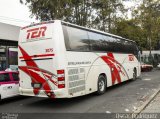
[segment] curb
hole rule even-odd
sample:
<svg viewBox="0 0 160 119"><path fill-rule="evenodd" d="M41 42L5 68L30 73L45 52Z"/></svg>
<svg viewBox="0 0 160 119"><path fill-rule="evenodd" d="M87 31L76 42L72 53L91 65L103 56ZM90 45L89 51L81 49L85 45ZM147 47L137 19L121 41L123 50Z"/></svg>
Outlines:
<svg viewBox="0 0 160 119"><path fill-rule="evenodd" d="M141 106L131 114L135 115L134 119L136 119L137 115L141 113L150 103L157 95L160 91L160 85L158 89L158 90L154 92L154 94L149 97L147 101L146 100L142 106Z"/></svg>

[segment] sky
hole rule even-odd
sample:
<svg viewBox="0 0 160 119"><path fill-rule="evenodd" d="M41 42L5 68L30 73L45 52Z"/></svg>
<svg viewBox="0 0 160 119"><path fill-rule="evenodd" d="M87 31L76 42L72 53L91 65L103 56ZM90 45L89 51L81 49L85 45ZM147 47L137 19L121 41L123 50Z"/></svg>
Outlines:
<svg viewBox="0 0 160 119"><path fill-rule="evenodd" d="M22 26L20 27L28 25L33 22L38 22L34 19L36 18L32 18L28 17L32 14L29 12L29 8L27 6L20 3L19 0L0 0L0 22L1 22L14 25L18 26Z"/></svg>
<svg viewBox="0 0 160 119"><path fill-rule="evenodd" d="M28 17L31 15L31 12L29 12L29 8L25 5L20 3L19 0L0 0L0 22L14 25L23 27L24 26L29 25L29 24L34 22L38 22L39 21L35 20L35 18ZM130 7L134 5L130 2L126 2L126 7ZM130 18L130 13L128 13L128 14Z"/></svg>

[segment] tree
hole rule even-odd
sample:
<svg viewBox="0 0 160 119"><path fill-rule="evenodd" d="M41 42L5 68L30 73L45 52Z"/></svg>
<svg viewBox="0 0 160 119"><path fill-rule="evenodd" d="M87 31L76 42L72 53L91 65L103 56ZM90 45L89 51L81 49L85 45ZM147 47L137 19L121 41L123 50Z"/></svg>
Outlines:
<svg viewBox="0 0 160 119"><path fill-rule="evenodd" d="M69 6L70 0L44 0L46 1L42 0L26 0L25 4L28 5L29 8L32 14L32 16L36 16L36 19L38 19L42 21L52 20L55 19L59 19L63 18L64 19L69 17L71 13L70 7ZM23 0L21 0L19 1L23 4L24 3Z"/></svg>
<svg viewBox="0 0 160 119"><path fill-rule="evenodd" d="M151 50L156 44L158 42L160 30L160 1L158 0L143 0L139 7L137 8L139 9L134 10L134 16L133 16L138 22L139 20L139 26L141 26L141 27L145 33L146 36L144 36L148 41L148 45L150 50L151 52Z"/></svg>
<svg viewBox="0 0 160 119"><path fill-rule="evenodd" d="M96 16L95 23L99 23L98 25L98 29L105 31L111 32L109 31L111 31L111 27L114 27L114 24L118 18L119 17L117 13L123 14L124 10L124 7L122 3L122 0L95 0L93 3L93 8L95 8L96 12Z"/></svg>
<svg viewBox="0 0 160 119"><path fill-rule="evenodd" d="M44 0L26 0L25 3L29 8L32 14L32 16L36 16L36 19L43 21L58 19L59 19L73 23L84 26L93 27L100 29L104 31L110 31L110 30L113 24L114 26L114 21L116 21L118 14L117 16L117 12L122 12L123 8L122 0ZM21 0L19 1L23 4L24 3L23 0Z"/></svg>
<svg viewBox="0 0 160 119"><path fill-rule="evenodd" d="M69 22L73 23L83 26L87 26L89 21L90 21L90 19L92 12L91 2L88 0L72 0L71 2L71 6L70 6L72 9L72 21Z"/></svg>
<svg viewBox="0 0 160 119"><path fill-rule="evenodd" d="M25 3L29 8L32 14L32 16L36 16L36 18L42 21L46 21L51 20L58 19L62 20L79 25L98 29L103 31L107 31L135 41L144 49L148 49L149 46L151 51L151 44L153 48L159 40L160 42L160 1L158 0L144 0L140 2L138 1L140 0L128 0L130 1L134 1L138 3L132 12L133 14L132 18L128 21L123 15L127 12L124 8L124 2L122 2L126 0L26 0ZM23 0L19 0L23 4Z"/></svg>
<svg viewBox="0 0 160 119"><path fill-rule="evenodd" d="M25 4L28 5L29 8L32 14L32 16L36 16L36 19L38 19L42 21L45 21L59 19L73 23L84 26L86 26L91 14L91 3L87 0L44 0L26 0ZM24 3L23 0L21 0L19 1L23 4Z"/></svg>
<svg viewBox="0 0 160 119"><path fill-rule="evenodd" d="M139 46L143 48L143 49L147 49L146 42L147 42L144 36L146 35L144 31L138 24L135 19L127 20L121 19L121 20L116 22L115 26L112 30L113 33L115 34L131 40L134 40L138 45Z"/></svg>

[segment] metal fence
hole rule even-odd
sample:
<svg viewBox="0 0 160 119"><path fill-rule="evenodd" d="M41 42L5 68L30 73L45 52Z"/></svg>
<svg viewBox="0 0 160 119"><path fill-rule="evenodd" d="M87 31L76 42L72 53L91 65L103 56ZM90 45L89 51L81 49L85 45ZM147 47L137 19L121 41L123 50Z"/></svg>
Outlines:
<svg viewBox="0 0 160 119"><path fill-rule="evenodd" d="M150 64L154 66L155 67L157 67L158 63L160 63L160 54L152 54L146 55L147 54L141 56L141 61L147 64Z"/></svg>

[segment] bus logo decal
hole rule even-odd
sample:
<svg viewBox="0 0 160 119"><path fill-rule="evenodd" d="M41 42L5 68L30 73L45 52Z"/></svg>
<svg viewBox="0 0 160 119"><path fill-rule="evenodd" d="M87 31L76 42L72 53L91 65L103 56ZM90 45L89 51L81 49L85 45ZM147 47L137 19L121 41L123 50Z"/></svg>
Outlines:
<svg viewBox="0 0 160 119"><path fill-rule="evenodd" d="M48 27L44 26L43 27L31 29L27 30L27 35L26 39L33 39L41 37L44 37L45 35L45 31L46 33L47 28Z"/></svg>
<svg viewBox="0 0 160 119"><path fill-rule="evenodd" d="M129 59L129 61L134 61L134 55L128 55Z"/></svg>

